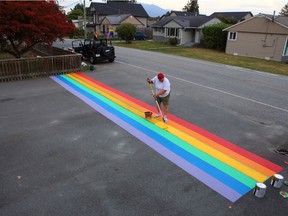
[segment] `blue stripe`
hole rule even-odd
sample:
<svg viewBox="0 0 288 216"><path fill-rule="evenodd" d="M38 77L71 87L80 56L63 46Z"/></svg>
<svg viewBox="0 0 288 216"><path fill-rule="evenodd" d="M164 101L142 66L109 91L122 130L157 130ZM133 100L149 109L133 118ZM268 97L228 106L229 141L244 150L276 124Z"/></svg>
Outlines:
<svg viewBox="0 0 288 216"><path fill-rule="evenodd" d="M244 194L252 189L242 183L238 181L232 177L226 174L214 167L202 160L186 151L169 140L150 129L126 115L121 112L115 108L109 105L99 98L92 95L81 88L70 82L68 77L64 75L56 77L74 89L99 105L114 115L119 117L124 121L131 125L155 140L187 161L188 161L199 168L220 181L234 190L243 195ZM115 107L120 106L112 101L110 102L115 104ZM93 92L97 95L100 95L96 92ZM84 89L88 87L83 86ZM100 97L104 97L101 94Z"/></svg>

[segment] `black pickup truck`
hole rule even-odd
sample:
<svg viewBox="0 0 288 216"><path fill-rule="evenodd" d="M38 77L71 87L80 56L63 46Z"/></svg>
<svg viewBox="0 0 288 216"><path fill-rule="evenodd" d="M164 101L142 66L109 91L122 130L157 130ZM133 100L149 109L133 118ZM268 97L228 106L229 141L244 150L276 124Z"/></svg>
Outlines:
<svg viewBox="0 0 288 216"><path fill-rule="evenodd" d="M116 57L115 54L115 50L110 41L110 44L108 44L108 40L106 39L99 39L95 40L91 39L85 39L83 44L82 40L76 40L72 41L72 47L74 51L74 52L82 54L82 58L84 59L88 59L91 64L104 60L108 60L109 62L113 62Z"/></svg>

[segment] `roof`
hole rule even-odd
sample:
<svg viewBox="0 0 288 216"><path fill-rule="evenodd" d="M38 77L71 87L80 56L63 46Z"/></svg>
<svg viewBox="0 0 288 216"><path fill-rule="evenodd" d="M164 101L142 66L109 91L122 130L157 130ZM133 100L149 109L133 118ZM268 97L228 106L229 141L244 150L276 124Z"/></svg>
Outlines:
<svg viewBox="0 0 288 216"><path fill-rule="evenodd" d="M288 16L276 16L265 14L263 14L261 15L265 16L271 20L275 20L273 21L277 22L282 25L286 27L288 27Z"/></svg>
<svg viewBox="0 0 288 216"><path fill-rule="evenodd" d="M171 11L169 14L175 13L176 16L197 16L197 12L193 12L181 11Z"/></svg>
<svg viewBox="0 0 288 216"><path fill-rule="evenodd" d="M115 25L119 24L124 20L130 16L132 14L121 14L119 15L109 15L104 17L100 22L100 23L106 18L109 22L111 25Z"/></svg>
<svg viewBox="0 0 288 216"><path fill-rule="evenodd" d="M228 27L229 28L223 29L223 31L227 31L232 28L236 27L236 26L245 24L248 21L255 18L259 17L263 17L272 21L273 19L274 21L274 22L286 28L288 28L288 17L286 16L277 16L265 14L261 14L261 13L244 21Z"/></svg>
<svg viewBox="0 0 288 216"><path fill-rule="evenodd" d="M162 15L160 19L163 19L165 17L171 16L172 12L173 13L177 16L207 16L202 14L197 14L197 12L193 12L181 11L171 11L169 12L165 13L167 14Z"/></svg>
<svg viewBox="0 0 288 216"><path fill-rule="evenodd" d="M213 17L203 16L170 16L162 19L158 22L152 25L152 27L162 27L173 20L174 21L184 28L197 28L209 21L213 19Z"/></svg>
<svg viewBox="0 0 288 216"><path fill-rule="evenodd" d="M141 4L137 4L121 2L115 2L99 3L91 2L89 9L88 15L96 14L101 15L107 15L126 14L131 14L136 17L146 17L148 18L149 16L146 11Z"/></svg>
<svg viewBox="0 0 288 216"><path fill-rule="evenodd" d="M239 21L243 20L246 15L248 14L252 16L254 15L252 13L248 11L243 11L245 12L215 12L209 16L212 17L217 17L218 15L222 15L226 18L233 18L237 20L238 21Z"/></svg>

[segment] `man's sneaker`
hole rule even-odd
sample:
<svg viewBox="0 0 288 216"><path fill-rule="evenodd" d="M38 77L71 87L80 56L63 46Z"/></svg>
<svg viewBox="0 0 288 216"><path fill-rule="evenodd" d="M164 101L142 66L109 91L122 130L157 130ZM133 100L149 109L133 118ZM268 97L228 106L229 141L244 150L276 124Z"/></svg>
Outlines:
<svg viewBox="0 0 288 216"><path fill-rule="evenodd" d="M168 119L166 115L164 116L163 117L164 120L167 124L168 120Z"/></svg>
<svg viewBox="0 0 288 216"><path fill-rule="evenodd" d="M154 118L160 117L161 115L161 113L159 113L155 115Z"/></svg>

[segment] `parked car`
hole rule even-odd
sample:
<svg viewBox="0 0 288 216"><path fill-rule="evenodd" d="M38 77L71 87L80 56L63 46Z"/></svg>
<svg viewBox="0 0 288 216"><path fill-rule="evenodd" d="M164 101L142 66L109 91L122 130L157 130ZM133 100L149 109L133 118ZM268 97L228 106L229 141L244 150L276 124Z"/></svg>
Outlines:
<svg viewBox="0 0 288 216"><path fill-rule="evenodd" d="M116 57L115 54L115 50L110 41L110 45L108 44L108 40L106 39L95 39L97 40L89 39L85 39L83 44L82 40L76 40L72 41L72 47L74 51L74 52L82 54L82 58L84 59L88 59L89 60L91 64L93 64L101 60L108 60L109 62L113 62Z"/></svg>
<svg viewBox="0 0 288 216"><path fill-rule="evenodd" d="M135 39L136 40L146 40L147 38L147 37L144 33L140 32L136 32Z"/></svg>

